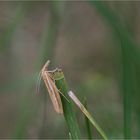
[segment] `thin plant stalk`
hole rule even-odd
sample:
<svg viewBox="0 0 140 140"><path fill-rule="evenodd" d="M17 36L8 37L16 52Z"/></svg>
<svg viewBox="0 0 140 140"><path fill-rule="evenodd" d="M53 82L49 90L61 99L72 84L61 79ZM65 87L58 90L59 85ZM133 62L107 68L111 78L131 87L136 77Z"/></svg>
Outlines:
<svg viewBox="0 0 140 140"><path fill-rule="evenodd" d="M70 99L67 93L68 93L68 88L65 80L64 75L62 71L58 71L60 72L56 72L54 73L54 77L56 84L56 85L58 89L64 96L63 96L60 93L63 107L63 111L66 122L68 127L70 138L71 139L75 140L76 139L80 139L80 132L78 124L76 118L75 113L73 109L73 105L72 101L70 101ZM66 99L67 97L68 100L69 98L69 103ZM66 97L65 99L64 97L65 96Z"/></svg>
<svg viewBox="0 0 140 140"><path fill-rule="evenodd" d="M92 116L87 110L84 106L75 95L72 91L69 91L68 94L73 101L80 109L86 116L92 124L98 131L103 138L104 140L108 140L107 136L106 135L102 129L97 123L93 117Z"/></svg>
<svg viewBox="0 0 140 140"><path fill-rule="evenodd" d="M88 139L93 139L92 132L91 131L91 127L89 119L85 116L85 122L87 133ZM85 97L84 101L84 105L87 110L87 102Z"/></svg>
<svg viewBox="0 0 140 140"><path fill-rule="evenodd" d="M127 139L131 139L132 119L132 94L137 96L138 99L139 95L139 91L135 91L135 84L134 84L136 79L131 78L134 77L134 70L133 72L134 66L133 68L132 64L135 64L140 71L140 62L139 64L140 57L140 51L132 39L132 35L128 32L128 29L124 26L122 24L118 16L111 8L106 6L105 3L104 3L100 1L90 1L90 4L96 8L104 18L107 21L114 32L113 32L116 38L117 37L120 42L120 46L122 51L122 73L123 77L121 83L122 83L123 97L123 101L124 119L124 138ZM139 104L140 103L137 103L138 106L135 106L139 108ZM139 75L138 73L137 78Z"/></svg>

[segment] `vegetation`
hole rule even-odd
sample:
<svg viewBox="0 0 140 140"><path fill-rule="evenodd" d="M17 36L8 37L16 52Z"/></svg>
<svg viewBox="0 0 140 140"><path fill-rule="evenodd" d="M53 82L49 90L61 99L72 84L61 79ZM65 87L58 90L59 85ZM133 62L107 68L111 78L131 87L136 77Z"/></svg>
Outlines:
<svg viewBox="0 0 140 140"><path fill-rule="evenodd" d="M137 13L139 12L139 2L108 2L98 1L76 2L52 1L54 2L16 2L1 2L0 8L1 12L0 17L1 22L0 27L0 51L1 67L0 80L0 97L1 105L0 110L1 114L0 121L1 125L0 130L0 138L62 138L79 139L83 138L94 139L103 137L104 139L117 138L123 138L127 139L140 138L139 132L140 128L140 104L139 100L140 96L140 56L138 31L139 17ZM55 73L54 77L57 87L68 100L61 96L64 113L64 117L55 113L52 108L45 86L42 81L39 95L35 95L35 85L38 74L44 64L49 58L53 65L62 67L69 84L67 85L63 72ZM82 115L67 94L69 90L76 91L78 97L85 107L88 117ZM92 112L94 116L87 113ZM86 101L82 102L85 97Z"/></svg>

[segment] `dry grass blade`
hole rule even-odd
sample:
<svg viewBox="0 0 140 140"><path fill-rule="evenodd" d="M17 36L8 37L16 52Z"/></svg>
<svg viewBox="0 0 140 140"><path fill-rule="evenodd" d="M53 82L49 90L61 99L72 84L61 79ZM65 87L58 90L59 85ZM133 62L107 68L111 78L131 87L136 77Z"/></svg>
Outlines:
<svg viewBox="0 0 140 140"><path fill-rule="evenodd" d="M108 140L108 139L104 132L101 128L97 123L95 120L87 110L84 106L75 95L72 91L69 91L68 94L70 97L74 102L81 110L87 117L89 120L98 131L102 137L106 140Z"/></svg>

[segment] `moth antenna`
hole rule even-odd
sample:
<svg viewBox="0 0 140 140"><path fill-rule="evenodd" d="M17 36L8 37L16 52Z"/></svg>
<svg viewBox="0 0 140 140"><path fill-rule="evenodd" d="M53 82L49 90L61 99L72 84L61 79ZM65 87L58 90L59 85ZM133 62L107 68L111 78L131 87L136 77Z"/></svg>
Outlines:
<svg viewBox="0 0 140 140"><path fill-rule="evenodd" d="M36 87L36 93L39 94L41 81L41 72L43 71L40 71L37 78Z"/></svg>

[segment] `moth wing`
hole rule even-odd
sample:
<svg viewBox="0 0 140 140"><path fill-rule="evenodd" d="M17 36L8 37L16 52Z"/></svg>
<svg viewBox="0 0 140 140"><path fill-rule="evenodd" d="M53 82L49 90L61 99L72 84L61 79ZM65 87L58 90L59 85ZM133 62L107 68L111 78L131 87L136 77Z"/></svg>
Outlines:
<svg viewBox="0 0 140 140"><path fill-rule="evenodd" d="M57 113L62 114L63 113L63 109L61 100L60 95L56 86L54 82L51 78L51 76L47 71L43 71L45 72L42 72L42 76L46 86L52 102L55 110Z"/></svg>
<svg viewBox="0 0 140 140"><path fill-rule="evenodd" d="M59 92L59 91L56 86L54 81L50 78L51 79L50 82L51 82L53 86L52 86L55 96L55 97L57 101L57 112L61 114L63 113L63 109L61 99ZM52 100L52 102L53 102L53 101Z"/></svg>

